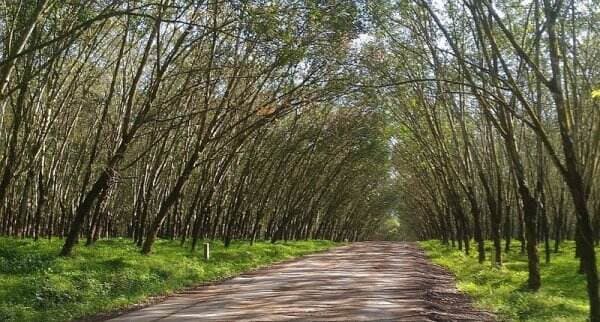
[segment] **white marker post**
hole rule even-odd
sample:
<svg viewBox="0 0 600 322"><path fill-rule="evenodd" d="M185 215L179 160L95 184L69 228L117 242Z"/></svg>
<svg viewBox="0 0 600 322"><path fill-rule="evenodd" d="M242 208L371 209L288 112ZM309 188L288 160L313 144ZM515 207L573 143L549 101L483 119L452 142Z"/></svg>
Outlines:
<svg viewBox="0 0 600 322"><path fill-rule="evenodd" d="M204 258L207 262L210 258L210 248L209 243L204 243Z"/></svg>

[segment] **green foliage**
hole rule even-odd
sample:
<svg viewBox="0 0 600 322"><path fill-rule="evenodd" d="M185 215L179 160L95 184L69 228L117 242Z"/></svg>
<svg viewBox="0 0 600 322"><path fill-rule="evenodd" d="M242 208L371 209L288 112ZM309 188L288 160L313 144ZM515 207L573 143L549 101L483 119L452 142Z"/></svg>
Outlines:
<svg viewBox="0 0 600 322"><path fill-rule="evenodd" d="M176 290L203 282L219 280L267 264L331 247L334 243L326 241L307 241L271 244L267 242L258 242L254 246L241 242L234 242L226 249L221 242L211 242L211 261L204 262L201 252L191 253L189 248L180 247L178 241L158 241L152 256L143 256L130 240L122 239L100 241L93 247L78 247L76 253L71 258L59 258L57 254L62 244L62 240L38 241L0 238L0 321L65 321L102 312L116 310L141 301L150 296L169 294Z"/></svg>
<svg viewBox="0 0 600 322"><path fill-rule="evenodd" d="M379 237L384 240L398 240L402 239L401 230L402 227L398 218L394 216L390 215L387 219L384 220L380 228L381 232Z"/></svg>
<svg viewBox="0 0 600 322"><path fill-rule="evenodd" d="M574 256L574 242L566 242L559 253L553 255L550 264L541 263L542 286L540 290L534 293L526 290L525 286L527 279L527 265L526 256L519 253L518 245L504 257L504 266L500 268L493 268L489 262L480 265L477 260L477 253L474 249L471 255L467 256L462 252L448 246L443 245L438 241L428 241L419 243L434 262L447 268L456 275L458 282L458 288L473 297L479 306L496 312L502 320L517 321L586 321L588 314L588 304L584 276L577 273L578 263ZM491 243L486 244L487 253L491 255Z"/></svg>

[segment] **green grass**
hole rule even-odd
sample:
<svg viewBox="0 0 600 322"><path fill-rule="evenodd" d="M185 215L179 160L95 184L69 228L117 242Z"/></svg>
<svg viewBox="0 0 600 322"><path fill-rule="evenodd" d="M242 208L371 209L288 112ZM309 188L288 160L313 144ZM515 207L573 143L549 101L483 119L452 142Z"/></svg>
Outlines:
<svg viewBox="0 0 600 322"><path fill-rule="evenodd" d="M567 242L563 244L559 253L552 255L550 264L541 263L542 288L537 292L530 292L525 289L528 274L526 257L520 254L519 242L514 243L515 247L508 255L503 254L504 264L502 268L493 268L489 262L491 254L491 245L486 243L486 251L487 261L483 264L478 264L476 248L472 247L471 256L467 256L462 252L442 244L438 241L427 241L419 243L434 262L447 268L456 275L459 289L473 297L478 306L496 312L501 320L514 321L562 321L566 322L581 321L586 321L588 314L588 305L585 284L585 277L577 273L578 261L574 257L574 242ZM539 247L540 257L543 263L543 249Z"/></svg>
<svg viewBox="0 0 600 322"><path fill-rule="evenodd" d="M211 261L205 262L202 258L202 251L191 253L189 249L180 247L179 242L161 240L156 243L153 253L149 256L142 256L129 239L102 240L92 247L79 246L72 257L62 258L57 256L62 244L61 240L39 241L0 238L0 321L64 321L119 309L138 303L151 296L164 295L195 284L223 279L268 264L332 247L335 243L324 241L304 241L272 244L267 242L258 242L254 246L241 242L233 242L227 250L220 242L211 242Z"/></svg>

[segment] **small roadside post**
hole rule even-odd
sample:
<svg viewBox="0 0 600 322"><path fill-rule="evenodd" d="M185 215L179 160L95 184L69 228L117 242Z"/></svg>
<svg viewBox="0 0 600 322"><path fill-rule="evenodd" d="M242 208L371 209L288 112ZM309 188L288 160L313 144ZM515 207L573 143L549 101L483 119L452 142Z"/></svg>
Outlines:
<svg viewBox="0 0 600 322"><path fill-rule="evenodd" d="M210 244L208 243L204 243L204 258L207 262L210 258Z"/></svg>

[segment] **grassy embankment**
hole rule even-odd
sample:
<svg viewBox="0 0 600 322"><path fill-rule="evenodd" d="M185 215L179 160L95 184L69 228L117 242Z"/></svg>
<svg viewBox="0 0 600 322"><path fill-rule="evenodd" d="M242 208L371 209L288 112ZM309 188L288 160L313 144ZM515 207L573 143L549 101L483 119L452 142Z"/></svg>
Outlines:
<svg viewBox="0 0 600 322"><path fill-rule="evenodd" d="M100 241L93 247L79 246L72 257L62 258L57 256L62 244L60 240L43 240L37 241L0 238L0 321L63 321L123 308L152 296L163 295L195 284L223 279L267 264L326 249L336 244L326 241L305 241L273 244L266 242L259 242L252 246L247 243L235 242L226 250L220 242L211 243L211 259L206 263L202 258L202 251L191 253L188 248L181 248L178 241L158 241L151 256L142 256L130 240L122 239Z"/></svg>
<svg viewBox="0 0 600 322"><path fill-rule="evenodd" d="M456 275L459 289L473 297L478 306L485 308L498 314L500 320L517 321L562 321L567 322L586 321L588 314L588 305L585 284L585 277L577 272L579 263L574 257L574 242L565 242L558 253L552 255L550 264L545 264L543 251L540 247L542 286L537 293L528 292L524 287L528 276L526 256L520 254L519 243L515 241L512 251L507 255L503 254L504 265L500 268L492 268L490 261L491 249L491 244L486 244L487 260L484 264L478 264L476 248L472 247L471 256L467 256L462 252L447 246L442 245L440 241L428 241L420 243L428 255L434 262L447 268Z"/></svg>

